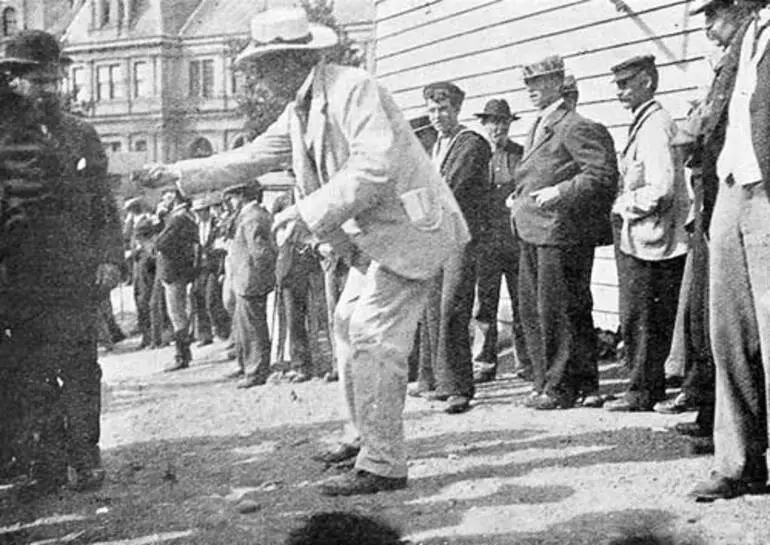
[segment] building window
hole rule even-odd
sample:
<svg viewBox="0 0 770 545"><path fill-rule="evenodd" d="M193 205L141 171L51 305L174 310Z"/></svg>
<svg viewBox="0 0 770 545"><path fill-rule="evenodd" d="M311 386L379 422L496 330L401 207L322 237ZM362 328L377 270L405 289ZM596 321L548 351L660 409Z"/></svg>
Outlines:
<svg viewBox="0 0 770 545"><path fill-rule="evenodd" d="M112 141L114 142L106 142L104 143L104 147L107 152L120 152L122 148L122 146L121 142L117 141Z"/></svg>
<svg viewBox="0 0 770 545"><path fill-rule="evenodd" d="M2 11L2 19L3 35L6 37L12 36L16 34L18 29L17 24L17 18L16 11L13 7L8 7Z"/></svg>
<svg viewBox="0 0 770 545"><path fill-rule="evenodd" d="M143 140L137 140L134 145L134 150L137 152L146 152L148 148L147 147L147 141L142 139Z"/></svg>
<svg viewBox="0 0 770 545"><path fill-rule="evenodd" d="M101 0L101 19L100 23L102 27L107 25L110 23L111 15L111 0Z"/></svg>
<svg viewBox="0 0 770 545"><path fill-rule="evenodd" d="M119 64L105 65L97 67L97 101L103 101L120 99L124 98L122 80L122 72L120 63Z"/></svg>
<svg viewBox="0 0 770 545"><path fill-rule="evenodd" d="M82 67L76 67L72 69L70 83L71 87L70 89L72 97L77 101L82 100L81 92L84 88L85 84L85 69Z"/></svg>
<svg viewBox="0 0 770 545"><path fill-rule="evenodd" d="M133 84L134 98L143 97L152 95L152 82L149 62L134 62L133 79Z"/></svg>
<svg viewBox="0 0 770 545"><path fill-rule="evenodd" d="M207 60L199 60L191 61L189 65L189 96L193 97L208 98L213 97L214 85L214 62L212 58Z"/></svg>

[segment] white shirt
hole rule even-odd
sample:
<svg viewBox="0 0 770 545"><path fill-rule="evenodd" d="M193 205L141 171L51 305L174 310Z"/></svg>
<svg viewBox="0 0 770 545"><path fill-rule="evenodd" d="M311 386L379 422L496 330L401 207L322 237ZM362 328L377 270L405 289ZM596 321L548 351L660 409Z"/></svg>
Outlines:
<svg viewBox="0 0 770 545"><path fill-rule="evenodd" d="M540 112L538 117L539 121L534 135L533 142L537 142L541 134L546 121L548 117L556 111L564 102L563 98L560 98L542 110Z"/></svg>
<svg viewBox="0 0 770 545"><path fill-rule="evenodd" d="M739 185L749 185L762 180L762 175L752 143L750 103L751 97L755 90L757 81L757 66L770 39L770 32L764 27L758 28L758 23L755 19L745 34L742 42L738 69L734 88L728 108L728 122L725 143L717 162L717 172L720 180L726 180L730 174ZM756 31L760 32L754 48ZM752 48L755 49L752 57Z"/></svg>

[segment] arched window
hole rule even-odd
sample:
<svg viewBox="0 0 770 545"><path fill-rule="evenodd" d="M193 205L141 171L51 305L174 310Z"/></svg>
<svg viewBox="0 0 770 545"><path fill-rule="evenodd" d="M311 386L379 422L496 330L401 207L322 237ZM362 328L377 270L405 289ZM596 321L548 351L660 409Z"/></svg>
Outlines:
<svg viewBox="0 0 770 545"><path fill-rule="evenodd" d="M210 142L205 137L200 137L194 141L190 147L190 158L204 158L213 155L213 148Z"/></svg>
<svg viewBox="0 0 770 545"><path fill-rule="evenodd" d="M101 20L100 22L102 27L108 25L111 20L111 0L99 0L97 0L101 2L102 11L101 9Z"/></svg>
<svg viewBox="0 0 770 545"><path fill-rule="evenodd" d="M12 7L8 7L3 10L2 17L3 36L7 37L12 36L17 33L17 17L16 10Z"/></svg>

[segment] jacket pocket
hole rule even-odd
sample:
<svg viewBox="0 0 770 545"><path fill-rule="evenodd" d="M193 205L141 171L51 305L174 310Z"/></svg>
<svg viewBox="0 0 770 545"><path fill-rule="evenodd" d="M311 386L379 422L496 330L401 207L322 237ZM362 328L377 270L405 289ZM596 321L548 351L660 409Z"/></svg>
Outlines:
<svg viewBox="0 0 770 545"><path fill-rule="evenodd" d="M419 230L428 231L432 231L438 229L443 219L443 208L435 192L430 188L420 188L403 193L400 198L406 214L413 226Z"/></svg>

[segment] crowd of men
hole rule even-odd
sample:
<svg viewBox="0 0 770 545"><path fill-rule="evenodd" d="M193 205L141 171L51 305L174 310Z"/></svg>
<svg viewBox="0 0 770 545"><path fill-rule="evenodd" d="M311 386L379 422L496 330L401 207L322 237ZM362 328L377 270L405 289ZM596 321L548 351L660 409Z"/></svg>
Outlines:
<svg viewBox="0 0 770 545"><path fill-rule="evenodd" d="M448 415L469 411L477 384L494 380L498 366L497 317L502 277L510 295L517 377L533 384L524 406L543 411L604 407L611 411L699 412L696 422L677 426L682 434L713 438L717 472L692 492L700 500L734 497L767 486L767 418L766 373L770 373L768 252L770 175L768 131L770 60L763 55L770 39L768 8L759 0L700 0L691 13L705 16L707 35L724 50L709 91L679 128L656 97L660 77L653 55L636 56L609 68L619 101L630 113L626 145L618 150L606 126L579 114L577 84L558 55L523 66L523 80L538 114L521 145L508 139L510 126L517 118L503 98L494 98L477 114L485 136L460 123L465 92L451 81L435 82L422 89L427 116L407 122L388 92L364 71L325 62L322 52L338 41L331 28L309 23L302 9L269 9L252 23L253 40L235 62L262 62L266 87L285 95L289 105L271 127L241 148L208 157L148 167L142 183L167 188L156 211L136 200L128 203L133 279L144 346L158 345L168 321L175 345L174 371L190 367L192 330L202 343L232 336L241 388L264 385L272 367L266 298L278 285L286 288L287 319L303 373L313 374L307 336L308 300L321 284L289 272L298 268L322 275L336 369L349 420L341 441L316 457L327 464L355 460L352 471L321 483L323 495L369 494L408 486L402 415L411 360L418 376L410 395L443 401ZM54 350L57 355L25 396L61 398L92 395L93 391L72 393L72 372L98 376L91 321L64 319L91 313L92 296L63 301L57 288L76 295L84 277L108 286L114 271L113 227L117 219L103 181L77 185L77 180L103 178L103 152L78 148L94 134L81 122L62 114L55 122L88 135L70 144L72 130L47 147L60 125L32 116L31 135L8 132L15 139L33 138L44 158L39 179L74 183L66 198L89 198L86 216L62 247L90 254L73 262L69 255L53 270L54 247L43 268L38 252L49 248L47 238L33 249L4 236L2 271L13 287L8 296L46 304L3 306L5 335L0 349L44 361ZM620 327L629 379L624 396L601 395L591 285L595 247L614 245L619 287ZM22 34L39 40L26 52L6 52L5 65L37 116L55 90L63 58L44 33ZM87 438L92 460L69 459L84 480L98 478L98 405L95 441L92 428L79 431L78 423L93 420L70 413L56 423L72 450ZM290 164L296 184L269 212L263 205L259 176ZM62 215L45 207L62 186L35 188L30 225L43 218L62 223ZM666 400L666 369L677 366L686 379L680 395ZM18 422L44 422L22 400ZM50 343L24 341L29 328ZM39 276L18 277L22 265ZM28 183L28 170L10 173ZM66 340L55 325L67 321ZM13 381L14 365L2 368Z"/></svg>

